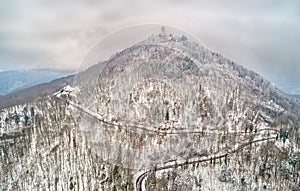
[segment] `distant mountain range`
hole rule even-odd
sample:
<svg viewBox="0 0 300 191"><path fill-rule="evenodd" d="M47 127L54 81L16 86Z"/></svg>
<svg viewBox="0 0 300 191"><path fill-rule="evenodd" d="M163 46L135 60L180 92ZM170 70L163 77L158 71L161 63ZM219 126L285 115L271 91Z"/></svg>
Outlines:
<svg viewBox="0 0 300 191"><path fill-rule="evenodd" d="M58 70L52 69L34 69L30 70L26 70L8 71L0 71L0 96L15 92L29 87L37 85L42 83L46 83L59 78L70 75L76 73L73 71Z"/></svg>
<svg viewBox="0 0 300 191"><path fill-rule="evenodd" d="M287 94L290 96L299 100L300 100L300 94Z"/></svg>

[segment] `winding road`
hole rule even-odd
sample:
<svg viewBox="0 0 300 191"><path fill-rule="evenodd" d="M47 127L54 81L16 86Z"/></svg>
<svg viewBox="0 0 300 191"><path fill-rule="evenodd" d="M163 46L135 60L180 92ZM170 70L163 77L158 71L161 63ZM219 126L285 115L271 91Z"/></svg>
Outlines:
<svg viewBox="0 0 300 191"><path fill-rule="evenodd" d="M213 132L201 131L193 130L195 131L188 130L183 128L175 130L160 130L159 131L157 127L142 125L133 124L125 123L127 124L122 124L115 122L106 121L101 115L95 112L81 106L71 101L68 101L68 105L69 104L88 115L97 119L101 122L108 125L115 127L121 127L133 130L134 131L140 130L144 131L148 133L165 135L170 134L168 135L185 134L199 134L203 135L214 134L220 134L229 135L227 134L241 135L250 134L250 131L249 133L241 132L226 132L228 133L220 132ZM262 131L267 131L267 130L275 132L279 132L279 130L268 128L263 128L265 129L261 129L257 130L257 132ZM65 101L65 100L60 98L60 99Z"/></svg>
<svg viewBox="0 0 300 191"><path fill-rule="evenodd" d="M187 165L200 163L207 162L213 160L220 159L225 157L229 154L227 153L235 153L248 146L254 143L264 142L265 141L275 139L275 137L271 137L267 138L259 139L246 143L242 144L230 150L229 148L229 150L217 153L213 153L208 156L203 157L199 158L193 159L192 158L187 161L170 165L165 165L155 168L155 172L159 171L173 168L177 166L177 167ZM142 184L145 179L150 171L153 171L153 169L151 169L144 171L145 172L139 174L134 181L135 191L144 191L142 187Z"/></svg>
<svg viewBox="0 0 300 191"><path fill-rule="evenodd" d="M254 133L236 132L230 132L226 133L222 132L215 132L193 131L183 129L179 129L175 131L160 131L153 127L141 125L131 124L119 124L121 123L107 121L99 114L81 106L69 100L68 103L82 112L98 120L103 123L113 127L118 127L127 128L133 131L141 130L147 133L167 135L168 134L172 135L179 134L199 134L204 135L217 134L230 135L228 134L241 135L252 134L256 136L262 134L258 132L269 131L275 132L273 135L278 133L279 131L275 129L267 128L256 130L258 131ZM255 143L263 142L269 140L275 140L275 137L266 137L268 138L263 138L251 141L247 140L245 142L235 146L234 148L226 149L225 150L199 157L190 158L186 161L173 164L169 164L160 166L155 168L155 172L168 169L171 169L175 167L199 163L207 162L213 160L220 159L226 157L230 153L235 153L248 146ZM142 188L143 183L147 177L148 173L154 169L149 169L139 173L135 179L134 182L135 191L144 191L143 186ZM171 161L177 161L175 158ZM64 99L59 98L62 100Z"/></svg>

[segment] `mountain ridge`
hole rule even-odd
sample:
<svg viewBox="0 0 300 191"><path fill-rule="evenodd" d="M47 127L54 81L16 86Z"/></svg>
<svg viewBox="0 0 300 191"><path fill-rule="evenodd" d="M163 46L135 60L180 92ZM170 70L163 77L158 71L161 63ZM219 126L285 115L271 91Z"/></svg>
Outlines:
<svg viewBox="0 0 300 191"><path fill-rule="evenodd" d="M16 91L42 83L46 83L56 79L62 77L73 74L74 72L75 71L62 70L43 68L38 69L19 70L15 70L1 71L0 74L0 96L15 92Z"/></svg>
<svg viewBox="0 0 300 191"><path fill-rule="evenodd" d="M268 189L280 191L284 188L295 189L300 182L297 173L300 169L299 103L285 94L259 75L206 48L183 37L177 37L162 34L152 37L151 43L144 41L115 54L109 59L93 66L75 76L62 80L58 80L56 88L46 86L47 93L16 106L2 109L0 113L1 139L0 168L4 175L0 177L0 182L8 182L0 186L2 190L16 189L39 190L48 188L52 190L80 189L93 190L158 190L162 188L166 190L243 190L255 189L259 190Z"/></svg>
<svg viewBox="0 0 300 191"><path fill-rule="evenodd" d="M56 79L53 80L48 83L43 83L30 87L19 90L15 90L17 91L9 94L0 96L0 109L11 107L15 105L20 105L24 104L28 102L31 102L38 98L42 96L47 96L51 95L57 91L68 85L72 84L73 78L74 80L74 75L70 75L68 76Z"/></svg>

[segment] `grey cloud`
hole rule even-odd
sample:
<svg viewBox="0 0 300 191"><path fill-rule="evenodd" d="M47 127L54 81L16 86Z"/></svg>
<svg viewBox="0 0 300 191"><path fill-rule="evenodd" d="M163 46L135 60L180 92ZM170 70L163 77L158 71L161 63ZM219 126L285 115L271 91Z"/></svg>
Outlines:
<svg viewBox="0 0 300 191"><path fill-rule="evenodd" d="M122 1L87 0L71 1L48 1L44 0L40 1L35 0L21 1L12 0L5 2L0 2L0 42L2 51L0 59L0 69L5 69L8 63L12 63L17 68L21 66L48 67L76 69L91 46L97 41L110 33L127 26L145 23L159 23L175 26L191 33L202 41L206 46L227 56L240 64L260 73L270 79L291 78L300 80L299 62L300 58L299 53L300 35L300 1L295 0L287 1L260 0L244 1L233 0L223 1L219 0L205 1L200 0L186 1L176 1L172 0L166 1L156 0L143 2L138 0ZM140 39L132 37L127 43Z"/></svg>

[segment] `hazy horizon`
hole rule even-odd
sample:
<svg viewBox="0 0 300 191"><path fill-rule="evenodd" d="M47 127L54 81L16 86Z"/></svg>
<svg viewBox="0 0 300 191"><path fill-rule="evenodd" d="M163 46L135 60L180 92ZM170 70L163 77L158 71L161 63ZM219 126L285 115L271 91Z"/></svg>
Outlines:
<svg viewBox="0 0 300 191"><path fill-rule="evenodd" d="M299 52L300 46L300 2L295 0L287 1L256 0L249 2L243 2L235 0L223 1L191 1L187 2L175 1L158 1L144 2L133 0L124 2L114 1L104 1L82 0L74 2L66 1L42 1L32 0L21 2L14 0L0 3L0 20L1 24L0 33L0 70L9 70L41 68L48 68L68 70L77 70L80 66L82 61L88 52L95 43L115 32L130 26L152 23L176 27L193 35L210 49L223 55L236 63L256 72L277 85L289 83L300 93L300 69L299 64L300 56ZM137 42L133 39L125 39L132 43Z"/></svg>

